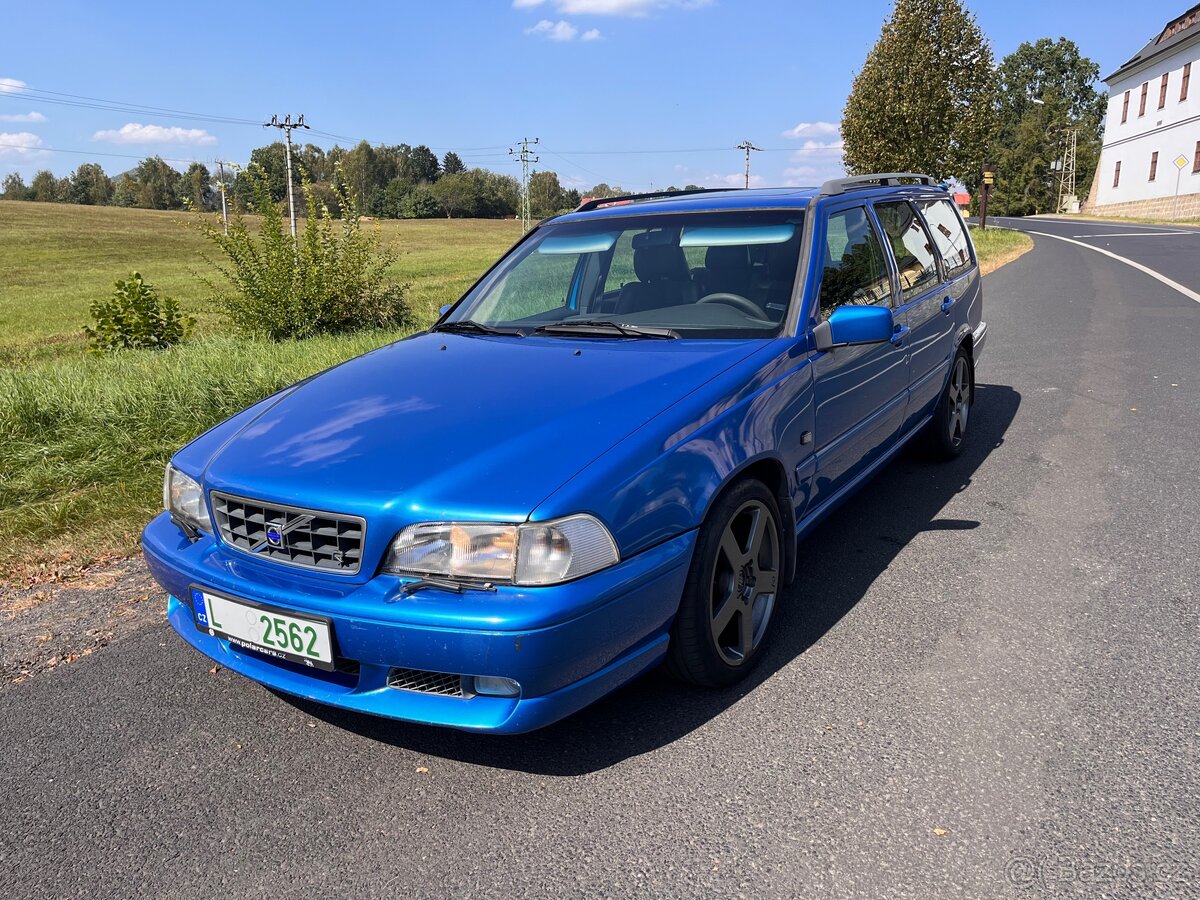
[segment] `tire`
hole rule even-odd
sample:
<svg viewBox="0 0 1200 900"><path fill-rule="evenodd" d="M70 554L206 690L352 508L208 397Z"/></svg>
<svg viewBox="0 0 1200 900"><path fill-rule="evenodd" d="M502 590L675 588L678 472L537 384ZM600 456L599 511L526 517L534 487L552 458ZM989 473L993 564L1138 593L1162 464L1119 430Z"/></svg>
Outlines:
<svg viewBox="0 0 1200 900"><path fill-rule="evenodd" d="M753 480L738 482L717 500L700 529L686 584L672 629L665 666L670 676L695 686L715 688L730 685L744 678L760 659L772 625L784 569L781 521L775 496L763 483Z"/></svg>
<svg viewBox="0 0 1200 900"><path fill-rule="evenodd" d="M928 453L934 460L949 461L960 455L966 443L971 410L974 397L974 379L973 364L969 353L965 347L960 347L955 355L947 382L926 430L925 441Z"/></svg>

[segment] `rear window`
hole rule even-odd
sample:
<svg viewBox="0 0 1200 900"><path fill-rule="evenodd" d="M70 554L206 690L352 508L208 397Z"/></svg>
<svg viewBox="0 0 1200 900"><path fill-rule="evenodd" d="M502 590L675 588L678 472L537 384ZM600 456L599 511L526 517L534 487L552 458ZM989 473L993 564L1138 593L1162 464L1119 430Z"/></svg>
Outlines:
<svg viewBox="0 0 1200 900"><path fill-rule="evenodd" d="M947 278L953 278L967 271L972 265L970 243L956 210L948 200L926 200L919 203L922 212L932 232L934 241L947 269Z"/></svg>

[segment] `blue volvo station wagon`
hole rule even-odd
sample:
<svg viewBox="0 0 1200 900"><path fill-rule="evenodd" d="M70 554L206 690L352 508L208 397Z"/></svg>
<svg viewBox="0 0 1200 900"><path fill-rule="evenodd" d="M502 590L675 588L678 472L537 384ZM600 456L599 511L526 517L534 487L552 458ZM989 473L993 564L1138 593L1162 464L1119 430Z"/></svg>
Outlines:
<svg viewBox="0 0 1200 900"><path fill-rule="evenodd" d="M716 687L737 682L762 658L787 585L802 562L798 540L914 437L942 459L957 456L967 438L976 368L986 337L979 270L968 231L946 192L924 176L888 174L836 180L816 189L710 191L597 200L538 225L431 328L289 387L225 421L177 452L165 472L164 511L143 532L148 567L169 595L168 621L187 642L215 661L273 689L346 709L469 730L514 734L554 723L659 663L688 683Z"/></svg>

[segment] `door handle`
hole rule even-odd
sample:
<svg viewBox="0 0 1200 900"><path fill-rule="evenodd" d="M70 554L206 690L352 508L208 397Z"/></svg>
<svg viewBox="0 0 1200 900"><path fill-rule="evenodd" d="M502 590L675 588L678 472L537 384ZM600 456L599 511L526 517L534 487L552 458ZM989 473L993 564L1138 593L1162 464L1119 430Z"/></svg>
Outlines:
<svg viewBox="0 0 1200 900"><path fill-rule="evenodd" d="M897 347L901 346L905 337L911 329L907 326L903 325L897 325L890 339L890 342Z"/></svg>
<svg viewBox="0 0 1200 900"><path fill-rule="evenodd" d="M941 304L941 309L945 314L949 315L952 307L956 303L956 299L947 296Z"/></svg>

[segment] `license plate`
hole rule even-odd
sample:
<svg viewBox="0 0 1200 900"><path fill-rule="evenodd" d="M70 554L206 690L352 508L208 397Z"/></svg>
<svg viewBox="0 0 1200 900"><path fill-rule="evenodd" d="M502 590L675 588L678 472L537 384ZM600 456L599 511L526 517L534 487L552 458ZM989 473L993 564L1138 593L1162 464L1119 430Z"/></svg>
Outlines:
<svg viewBox="0 0 1200 900"><path fill-rule="evenodd" d="M328 620L293 612L285 612L247 600L230 598L193 587L191 591L196 626L209 634L221 637L238 646L245 647L270 656L329 671L334 670L330 624Z"/></svg>

